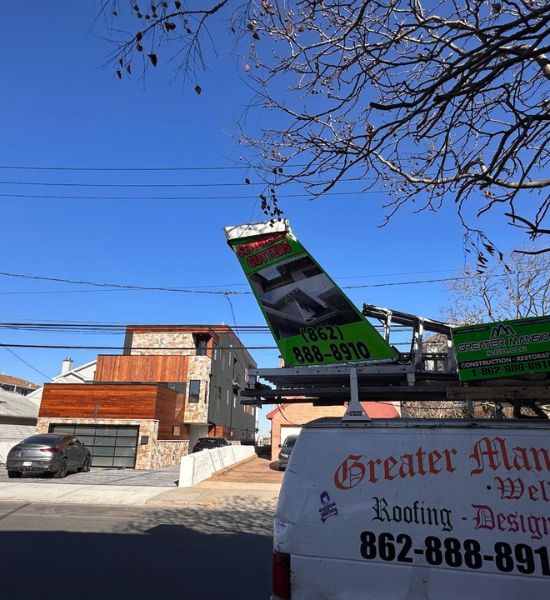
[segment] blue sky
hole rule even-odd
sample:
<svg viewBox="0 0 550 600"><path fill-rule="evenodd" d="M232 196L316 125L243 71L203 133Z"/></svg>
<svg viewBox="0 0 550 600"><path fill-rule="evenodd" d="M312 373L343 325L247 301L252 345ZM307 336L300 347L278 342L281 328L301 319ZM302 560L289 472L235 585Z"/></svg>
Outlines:
<svg viewBox="0 0 550 600"><path fill-rule="evenodd" d="M96 3L59 1L3 5L0 33L2 56L0 63L0 167L39 166L142 168L147 167L189 167L197 170L173 172L65 171L0 169L0 201L2 205L1 272L150 286L196 287L248 291L245 279L224 240L223 226L263 219L253 188L238 185L252 174L239 167L243 151L238 142L237 122L251 98L239 61L225 46L209 72L199 76L203 92L200 97L174 80L170 66L149 68L145 80L136 77L119 81L112 68L103 66L111 48L101 21L93 25L98 8ZM387 227L379 228L383 214L380 205L387 197L375 188L366 194L330 196L312 202L300 197L283 199L281 205L297 236L340 285L370 285L450 277L465 266L461 232L451 203L439 212L415 214L409 209L402 210ZM106 323L235 323L226 296L154 292L100 291L89 287L0 276L0 321L82 321ZM443 282L346 290L359 307L364 301L439 319L449 299ZM2 343L26 344L121 345L122 336L0 331ZM49 377L57 375L62 359L69 353L77 364L92 360L97 352L13 348L22 359ZM265 324L259 310L249 295L231 297L237 324ZM0 349L0 371L41 383L45 378L4 349ZM251 351L260 366L276 366L277 351ZM503 246L514 242L504 224L492 224L492 233ZM106 184L184 184L191 187L116 188ZM242 339L248 345L273 345L272 336L254 334ZM23 183L71 183L100 185L105 187L27 185ZM59 196L123 196L127 199L72 199ZM213 36L222 40L226 31L220 28ZM50 198L27 198L20 195L54 196ZM301 192L296 186L280 194Z"/></svg>

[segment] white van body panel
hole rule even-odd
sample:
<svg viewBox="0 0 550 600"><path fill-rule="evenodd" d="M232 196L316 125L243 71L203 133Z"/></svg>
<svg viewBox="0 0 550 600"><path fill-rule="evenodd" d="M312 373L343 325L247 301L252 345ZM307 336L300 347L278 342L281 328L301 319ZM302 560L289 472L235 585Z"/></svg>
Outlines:
<svg viewBox="0 0 550 600"><path fill-rule="evenodd" d="M284 478L275 519L274 550L291 556L291 600L368 600L462 600L466 598L489 600L547 600L550 596L550 424L544 422L379 420L368 423L345 425L337 421L317 423L304 427L297 441Z"/></svg>

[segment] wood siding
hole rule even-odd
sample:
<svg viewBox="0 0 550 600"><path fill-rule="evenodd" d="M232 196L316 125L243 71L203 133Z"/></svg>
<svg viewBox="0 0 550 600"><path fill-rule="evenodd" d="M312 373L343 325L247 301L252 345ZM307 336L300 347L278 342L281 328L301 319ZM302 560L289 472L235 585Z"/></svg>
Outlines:
<svg viewBox="0 0 550 600"><path fill-rule="evenodd" d="M153 384L137 385L123 384L117 385L103 384L45 384L39 416L44 418L103 419L153 419L159 421L158 440L189 440L189 428L182 422L185 408L185 399L183 395L167 388ZM179 434L174 434L174 426L181 428Z"/></svg>
<svg viewBox="0 0 550 600"><path fill-rule="evenodd" d="M189 439L189 426L184 424L185 400L184 395L165 388L159 388L156 406L155 418L159 421L158 440L172 440ZM174 434L174 427L179 427L180 434Z"/></svg>
<svg viewBox="0 0 550 600"><path fill-rule="evenodd" d="M99 355L94 380L98 382L187 382L188 364L187 356L169 355Z"/></svg>
<svg viewBox="0 0 550 600"><path fill-rule="evenodd" d="M39 417L109 418L130 419L155 419L158 386L153 385L120 385L80 384L45 384Z"/></svg>

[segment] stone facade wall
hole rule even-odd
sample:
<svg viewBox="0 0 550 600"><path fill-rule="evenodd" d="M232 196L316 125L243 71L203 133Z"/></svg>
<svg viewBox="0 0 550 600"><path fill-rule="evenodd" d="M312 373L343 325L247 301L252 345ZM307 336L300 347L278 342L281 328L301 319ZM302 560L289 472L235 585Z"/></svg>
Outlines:
<svg viewBox="0 0 550 600"><path fill-rule="evenodd" d="M192 333L173 331L167 331L163 332L136 332L132 334L132 346L130 349L130 354L135 355L149 355L153 354L170 355L181 355L192 356L196 355L195 341ZM147 350L147 348L164 348L161 350ZM141 351L134 348L143 348ZM186 348L186 350L181 350L181 348Z"/></svg>
<svg viewBox="0 0 550 600"><path fill-rule="evenodd" d="M189 356L187 380L197 380L201 381L200 388L199 402L191 402L187 398L185 407L184 424L208 424L209 389L212 360L209 356L196 356L194 333L173 331L164 332L136 332L132 334L130 353L136 355L160 354L165 355L182 355ZM147 350L147 348L164 348L161 350ZM137 350L134 348L142 348Z"/></svg>
<svg viewBox="0 0 550 600"><path fill-rule="evenodd" d="M36 433L47 433L51 423L62 424L87 425L132 425L139 426L137 451L135 468L147 470L168 466L179 463L181 457L188 453L189 444L188 440L168 441L158 441L158 420L108 419L80 419L72 418L42 417L38 419ZM141 436L148 436L148 444L140 444Z"/></svg>
<svg viewBox="0 0 550 600"><path fill-rule="evenodd" d="M180 463L182 457L187 455L189 452L189 441L166 441L162 440L156 442L151 459L151 466L148 468L155 469L174 465Z"/></svg>
<svg viewBox="0 0 550 600"><path fill-rule="evenodd" d="M188 397L185 407L184 423L189 424L204 424L208 423L209 393L210 377L212 361L208 356L194 356L189 358L188 369L188 380L200 380L199 402L191 402Z"/></svg>

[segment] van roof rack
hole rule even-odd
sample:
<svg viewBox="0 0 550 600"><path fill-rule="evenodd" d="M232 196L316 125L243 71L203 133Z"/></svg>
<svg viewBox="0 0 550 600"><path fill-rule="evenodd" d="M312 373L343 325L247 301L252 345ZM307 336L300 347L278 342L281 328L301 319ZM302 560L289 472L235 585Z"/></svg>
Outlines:
<svg viewBox="0 0 550 600"><path fill-rule="evenodd" d="M409 352L400 353L398 362L370 361L341 364L255 369L249 369L248 385L240 390L241 404L312 403L319 406L342 405L359 398L363 401L414 401L491 402L498 408L505 404L514 406L514 417L525 417L520 408L528 407L534 411L537 418L549 418L539 406L550 404L550 387L547 380L533 379L507 379L465 383L459 381L455 354L452 348L451 334L452 326L442 322L395 310L364 304L362 313L367 317L377 319L381 322L385 339L389 342L392 326L398 324L402 333L405 326L412 330ZM360 404L353 402L354 407L348 406L348 412L355 413L362 409ZM426 337L426 331L434 335Z"/></svg>

